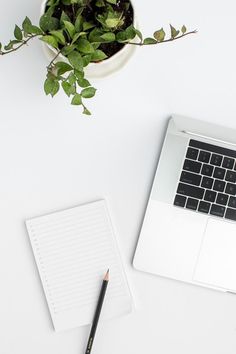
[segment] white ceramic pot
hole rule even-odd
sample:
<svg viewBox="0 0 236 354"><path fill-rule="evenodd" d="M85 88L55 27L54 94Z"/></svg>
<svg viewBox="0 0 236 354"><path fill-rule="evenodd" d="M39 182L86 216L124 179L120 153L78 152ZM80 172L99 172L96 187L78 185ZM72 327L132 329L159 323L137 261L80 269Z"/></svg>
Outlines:
<svg viewBox="0 0 236 354"><path fill-rule="evenodd" d="M123 48L111 57L100 62L96 63L91 63L86 67L84 69L86 77L91 79L98 78L103 78L119 70L126 64L133 54L136 48L136 45L125 45ZM43 42L42 43L44 52L48 60L51 61L57 52L54 48ZM47 0L43 0L41 7L41 15L43 15L45 11ZM67 59L62 55L58 55L57 61L67 61ZM134 14L134 20L133 22L135 27L137 27L135 12L133 8ZM133 7L133 4L130 0L132 7Z"/></svg>

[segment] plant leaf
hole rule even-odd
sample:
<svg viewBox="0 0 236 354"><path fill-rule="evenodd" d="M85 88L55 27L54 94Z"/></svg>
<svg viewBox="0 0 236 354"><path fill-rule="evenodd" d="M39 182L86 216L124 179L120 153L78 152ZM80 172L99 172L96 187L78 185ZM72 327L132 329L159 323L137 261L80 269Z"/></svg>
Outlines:
<svg viewBox="0 0 236 354"><path fill-rule="evenodd" d="M129 25L131 26L127 27L125 31L127 39L129 40L133 40L131 39L135 38L136 34L136 31L134 27L132 26L134 25Z"/></svg>
<svg viewBox="0 0 236 354"><path fill-rule="evenodd" d="M161 29L154 32L154 37L157 41L158 42L162 42L165 38L165 33L162 27Z"/></svg>
<svg viewBox="0 0 236 354"><path fill-rule="evenodd" d="M91 115L91 112L84 106L83 114L87 115Z"/></svg>
<svg viewBox="0 0 236 354"><path fill-rule="evenodd" d="M68 21L64 21L64 24L67 31L71 39L73 39L73 37L75 33L75 27L72 23Z"/></svg>
<svg viewBox="0 0 236 354"><path fill-rule="evenodd" d="M83 88L85 88L91 86L90 82L86 79L80 78L78 78L77 81L78 85Z"/></svg>
<svg viewBox="0 0 236 354"><path fill-rule="evenodd" d="M65 12L66 11L62 11L60 19L60 24L63 25L64 25L64 21L66 21L71 22L71 21L69 17Z"/></svg>
<svg viewBox="0 0 236 354"><path fill-rule="evenodd" d="M92 54L86 54L88 55L84 55L82 58L83 62L83 66L85 67L91 62L92 58Z"/></svg>
<svg viewBox="0 0 236 354"><path fill-rule="evenodd" d="M107 42L111 42L115 41L116 37L114 33L112 32L107 32L105 33L100 36L103 40L103 41Z"/></svg>
<svg viewBox="0 0 236 354"><path fill-rule="evenodd" d="M96 49L92 55L91 61L98 62L96 61L101 61L107 58L107 56L102 50L98 49L97 50Z"/></svg>
<svg viewBox="0 0 236 354"><path fill-rule="evenodd" d="M54 80L50 78L47 78L44 83L44 90L46 94L47 95L51 94L52 97L55 96L59 89L59 84L57 80Z"/></svg>
<svg viewBox="0 0 236 354"><path fill-rule="evenodd" d="M55 48L58 48L58 41L51 35L44 35L46 36L42 36L40 39L45 42L51 46Z"/></svg>
<svg viewBox="0 0 236 354"><path fill-rule="evenodd" d="M81 91L81 96L84 98L91 98L95 95L96 91L97 90L93 87L89 87L84 89Z"/></svg>
<svg viewBox="0 0 236 354"><path fill-rule="evenodd" d="M58 76L62 75L67 72L73 70L73 67L67 63L63 62L57 62L55 65L55 66L57 69L57 75L60 75Z"/></svg>
<svg viewBox="0 0 236 354"><path fill-rule="evenodd" d="M65 81L63 81L61 85L64 91L68 97L73 94L74 95L76 91L76 89L74 85L72 85L69 83Z"/></svg>
<svg viewBox="0 0 236 354"><path fill-rule="evenodd" d="M69 61L72 66L76 69L80 71L84 70L83 69L83 61L80 53L74 50L70 54L69 52L68 59Z"/></svg>
<svg viewBox="0 0 236 354"><path fill-rule="evenodd" d="M144 45L150 45L155 44L158 42L153 38L147 37L149 38L145 38L143 42Z"/></svg>
<svg viewBox="0 0 236 354"><path fill-rule="evenodd" d="M83 25L83 31L85 31L94 27L95 27L95 24L91 22L84 22Z"/></svg>
<svg viewBox="0 0 236 354"><path fill-rule="evenodd" d="M143 38L142 33L137 29L135 29L135 31L137 35L141 41L142 43Z"/></svg>
<svg viewBox="0 0 236 354"><path fill-rule="evenodd" d="M45 32L49 31L56 30L59 28L60 23L58 19L50 16L47 12L46 14L43 14L40 18L39 24L41 29Z"/></svg>
<svg viewBox="0 0 236 354"><path fill-rule="evenodd" d="M173 39L177 37L180 31L175 29L170 23L171 34L171 38Z"/></svg>
<svg viewBox="0 0 236 354"><path fill-rule="evenodd" d="M22 27L25 33L30 33L29 30L32 25L32 24L29 18L26 16L22 24Z"/></svg>
<svg viewBox="0 0 236 354"><path fill-rule="evenodd" d="M21 29L16 25L15 24L14 35L16 39L21 41L23 37Z"/></svg>
<svg viewBox="0 0 236 354"><path fill-rule="evenodd" d="M106 0L108 3L116 5L117 4L117 0Z"/></svg>
<svg viewBox="0 0 236 354"><path fill-rule="evenodd" d="M94 52L94 49L90 42L88 40L84 39L80 38L82 39L79 39L77 46L77 48L81 53L85 54L89 54Z"/></svg>
<svg viewBox="0 0 236 354"><path fill-rule="evenodd" d="M75 28L76 32L80 32L82 30L83 26L83 18L81 14L79 14L76 19L75 24Z"/></svg>
<svg viewBox="0 0 236 354"><path fill-rule="evenodd" d="M82 103L81 95L77 93L76 93L72 99L71 104L74 105L81 105Z"/></svg>
<svg viewBox="0 0 236 354"><path fill-rule="evenodd" d="M181 29L182 34L185 34L187 30L186 26L184 24Z"/></svg>
<svg viewBox="0 0 236 354"><path fill-rule="evenodd" d="M60 44L65 45L66 43L65 36L64 38L63 30L59 30L55 31L56 30L50 32L50 34L52 34Z"/></svg>

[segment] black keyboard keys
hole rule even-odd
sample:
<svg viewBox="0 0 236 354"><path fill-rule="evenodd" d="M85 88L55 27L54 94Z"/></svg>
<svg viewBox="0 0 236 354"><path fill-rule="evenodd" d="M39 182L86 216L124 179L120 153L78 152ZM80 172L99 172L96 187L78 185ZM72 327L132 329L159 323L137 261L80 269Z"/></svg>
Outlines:
<svg viewBox="0 0 236 354"><path fill-rule="evenodd" d="M209 189L211 189L213 184L214 179L209 177L204 176L202 180L201 187Z"/></svg>
<svg viewBox="0 0 236 354"><path fill-rule="evenodd" d="M174 201L174 205L214 216L236 221L236 149L232 150L215 145L197 141L191 139L186 154L177 189L176 195Z"/></svg>
<svg viewBox="0 0 236 354"><path fill-rule="evenodd" d="M210 165L206 164L203 164L201 172L202 175L211 176L212 176L213 171L214 167Z"/></svg>
<svg viewBox="0 0 236 354"><path fill-rule="evenodd" d="M225 215L225 218L232 220L234 220L235 222L236 218L236 209L227 208Z"/></svg>
<svg viewBox="0 0 236 354"><path fill-rule="evenodd" d="M207 202L203 201L200 201L198 209L199 212L205 213L209 213L209 211L211 204Z"/></svg>
<svg viewBox="0 0 236 354"><path fill-rule="evenodd" d="M224 179L226 171L225 169L217 167L216 166L214 172L213 177L219 179Z"/></svg>
<svg viewBox="0 0 236 354"><path fill-rule="evenodd" d="M199 155L198 160L205 163L208 163L210 159L210 153L205 151L200 151Z"/></svg>
<svg viewBox="0 0 236 354"><path fill-rule="evenodd" d="M206 190L204 197L204 200L209 202L213 202L211 203L215 202L216 196L216 192L210 190Z"/></svg>
<svg viewBox="0 0 236 354"><path fill-rule="evenodd" d="M197 209L198 203L200 201L196 200L198 199L188 198L186 206L186 208L190 209L195 210Z"/></svg>
<svg viewBox="0 0 236 354"><path fill-rule="evenodd" d="M194 161L186 159L184 163L183 169L191 172L198 173L200 172L201 167L201 163Z"/></svg>
<svg viewBox="0 0 236 354"><path fill-rule="evenodd" d="M210 210L210 214L221 217L223 217L225 212L225 207L214 204L213 203Z"/></svg>
<svg viewBox="0 0 236 354"><path fill-rule="evenodd" d="M212 154L212 156L210 162L212 165L220 166L223 158L221 155L216 154Z"/></svg>
<svg viewBox="0 0 236 354"><path fill-rule="evenodd" d="M230 198L228 204L229 207L236 208L236 197L230 196Z"/></svg>
<svg viewBox="0 0 236 354"><path fill-rule="evenodd" d="M228 183L227 184L225 191L226 193L232 195L236 195L236 184Z"/></svg>
<svg viewBox="0 0 236 354"><path fill-rule="evenodd" d="M225 180L229 182L236 183L236 172L229 170L228 170L225 177Z"/></svg>
<svg viewBox="0 0 236 354"><path fill-rule="evenodd" d="M225 183L226 184L224 181L220 180L215 180L213 187L214 190L219 192L223 192L225 187Z"/></svg>
<svg viewBox="0 0 236 354"><path fill-rule="evenodd" d="M187 151L186 157L189 159L197 160L195 159L197 159L199 150L189 147Z"/></svg>
<svg viewBox="0 0 236 354"><path fill-rule="evenodd" d="M234 165L234 159L226 157L224 157L222 165L223 167L228 169L232 169Z"/></svg>
<svg viewBox="0 0 236 354"><path fill-rule="evenodd" d="M226 205L228 201L229 197L228 195L220 193L218 193L216 201L217 204Z"/></svg>
<svg viewBox="0 0 236 354"><path fill-rule="evenodd" d="M177 194L179 194L192 197L198 199L202 199L204 193L204 189L202 188L197 187L190 185L185 184L183 183L179 183L177 191Z"/></svg>
<svg viewBox="0 0 236 354"><path fill-rule="evenodd" d="M201 176L196 174L184 171L182 171L180 181L186 183L194 185L199 186L201 181Z"/></svg>
<svg viewBox="0 0 236 354"><path fill-rule="evenodd" d="M187 198L181 195L176 195L174 202L174 205L181 207L184 207L186 202L186 200Z"/></svg>

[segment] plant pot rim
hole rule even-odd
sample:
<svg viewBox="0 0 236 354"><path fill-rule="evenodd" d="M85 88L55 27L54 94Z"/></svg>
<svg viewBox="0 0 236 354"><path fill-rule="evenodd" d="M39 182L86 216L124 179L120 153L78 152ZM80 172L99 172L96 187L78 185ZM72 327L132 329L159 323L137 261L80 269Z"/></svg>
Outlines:
<svg viewBox="0 0 236 354"><path fill-rule="evenodd" d="M89 65L84 68L85 73L88 78L102 78L111 74L117 71L127 63L130 58L134 53L136 49L136 46L130 45L125 44L120 50L110 57L104 60L97 62L89 63ZM48 59L52 59L53 55L57 53L56 49L43 42L43 50L45 54ZM133 23L136 28L137 24L133 0L129 0L133 8ZM44 14L46 4L48 0L42 0L41 8L40 12L40 16ZM67 61L67 58L61 54L57 57L57 61Z"/></svg>

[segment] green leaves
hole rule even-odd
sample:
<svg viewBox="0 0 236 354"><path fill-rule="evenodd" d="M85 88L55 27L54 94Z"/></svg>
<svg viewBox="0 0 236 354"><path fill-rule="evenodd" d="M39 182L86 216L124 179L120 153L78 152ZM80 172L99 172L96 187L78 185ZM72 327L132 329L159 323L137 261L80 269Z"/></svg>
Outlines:
<svg viewBox="0 0 236 354"><path fill-rule="evenodd" d="M41 40L46 43L55 48L58 48L58 42L56 38L54 36L50 35L46 35L42 37Z"/></svg>
<svg viewBox="0 0 236 354"><path fill-rule="evenodd" d="M66 43L66 40L64 34L63 35L63 30L55 30L50 32L53 37L57 40L57 42L63 45L67 44Z"/></svg>
<svg viewBox="0 0 236 354"><path fill-rule="evenodd" d="M82 103L82 99L80 94L76 93L72 99L71 104L74 105L81 105Z"/></svg>
<svg viewBox="0 0 236 354"><path fill-rule="evenodd" d="M81 39L83 38L79 39L77 46L77 48L81 53L86 54L90 54L94 52L94 49L90 42L86 39Z"/></svg>
<svg viewBox="0 0 236 354"><path fill-rule="evenodd" d="M16 39L21 41L23 37L21 29L16 25L15 24L14 35Z"/></svg>
<svg viewBox="0 0 236 354"><path fill-rule="evenodd" d="M101 50L97 49L97 51L96 49L92 55L91 61L92 61L96 62L101 61L107 58L107 55Z"/></svg>
<svg viewBox="0 0 236 354"><path fill-rule="evenodd" d="M76 69L80 71L84 70L83 69L83 62L82 57L80 53L74 50L75 51L73 51L68 55L68 59L71 65Z"/></svg>
<svg viewBox="0 0 236 354"><path fill-rule="evenodd" d="M107 32L103 34L99 37L102 38L103 41L109 43L107 42L111 42L115 41L116 37L114 33L110 32Z"/></svg>
<svg viewBox="0 0 236 354"><path fill-rule="evenodd" d="M64 21L65 29L66 27L67 32L71 39L73 39L73 37L75 33L75 27L72 23L68 21Z"/></svg>
<svg viewBox="0 0 236 354"><path fill-rule="evenodd" d="M187 29L185 25L183 25L181 29L182 34L185 34L187 31Z"/></svg>
<svg viewBox="0 0 236 354"><path fill-rule="evenodd" d="M50 12L48 12L41 16L39 23L40 27L43 32L49 32L53 30L57 30L60 26L60 21L56 18L51 16Z"/></svg>
<svg viewBox="0 0 236 354"><path fill-rule="evenodd" d="M155 38L157 42L162 42L165 38L165 32L162 27L161 29L154 32L154 38Z"/></svg>
<svg viewBox="0 0 236 354"><path fill-rule="evenodd" d="M50 94L52 97L56 95L59 90L59 86L60 88L58 81L52 78L47 78L44 83L44 90L47 96L48 95Z"/></svg>
<svg viewBox="0 0 236 354"><path fill-rule="evenodd" d="M71 95L76 93L76 89L74 85L72 85L68 82L67 81L63 81L61 85L64 91L68 97Z"/></svg>
<svg viewBox="0 0 236 354"><path fill-rule="evenodd" d="M171 34L171 38L173 39L177 37L179 35L180 31L175 29L170 23Z"/></svg>
<svg viewBox="0 0 236 354"><path fill-rule="evenodd" d="M95 95L96 91L97 90L93 87L89 87L84 89L81 91L81 96L84 98L91 98Z"/></svg>
<svg viewBox="0 0 236 354"><path fill-rule="evenodd" d="M144 39L143 44L146 45L152 45L157 43L157 40L153 38L149 37L148 37Z"/></svg>
<svg viewBox="0 0 236 354"><path fill-rule="evenodd" d="M69 71L72 71L73 69L73 67L67 63L63 62L57 62L55 65L55 66L57 69L57 75L59 75L59 76L64 74L65 73Z"/></svg>

